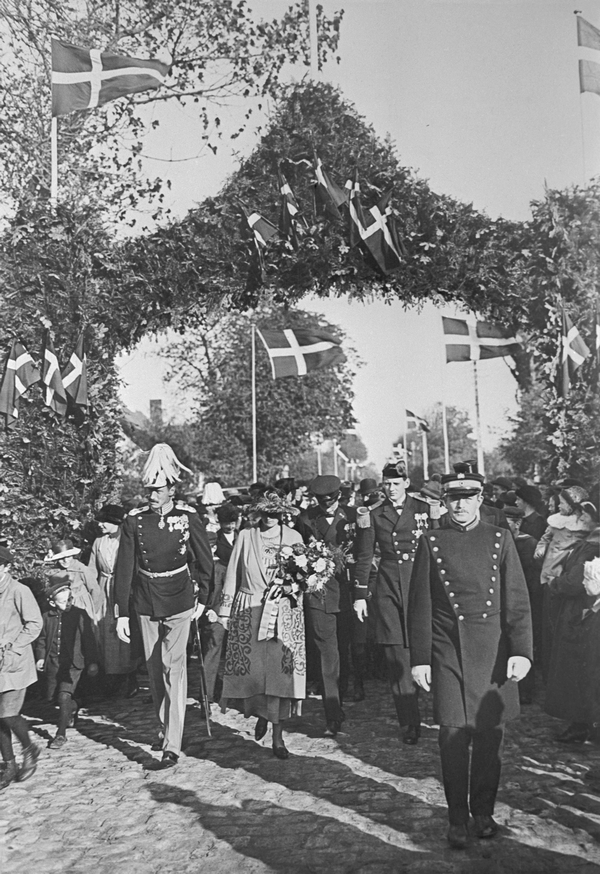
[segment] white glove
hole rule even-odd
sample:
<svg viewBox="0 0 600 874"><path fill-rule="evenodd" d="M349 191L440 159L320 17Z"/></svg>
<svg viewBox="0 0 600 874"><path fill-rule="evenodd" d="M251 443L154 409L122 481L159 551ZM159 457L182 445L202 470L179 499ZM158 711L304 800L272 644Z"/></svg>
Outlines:
<svg viewBox="0 0 600 874"><path fill-rule="evenodd" d="M206 617L209 623L214 623L218 621L218 617L215 611L211 609L210 609L206 611Z"/></svg>
<svg viewBox="0 0 600 874"><path fill-rule="evenodd" d="M195 607L192 615L191 620L192 621L199 619L202 615L205 609L205 604L197 603Z"/></svg>
<svg viewBox="0 0 600 874"><path fill-rule="evenodd" d="M514 682L518 682L525 678L531 667L531 663L528 658L520 656L513 656L508 659L507 672L507 677Z"/></svg>
<svg viewBox="0 0 600 874"><path fill-rule="evenodd" d="M129 617L117 617L116 632L119 639L123 642L129 644L130 642L130 622Z"/></svg>
<svg viewBox="0 0 600 874"><path fill-rule="evenodd" d="M368 614L367 601L366 599L359 599L353 602L355 603L353 605L356 616L362 623L366 619Z"/></svg>
<svg viewBox="0 0 600 874"><path fill-rule="evenodd" d="M431 665L420 665L418 666L414 666L411 671L413 681L425 691L430 691L431 685Z"/></svg>
<svg viewBox="0 0 600 874"><path fill-rule="evenodd" d="M225 630L228 630L229 627L230 617L220 616L218 618L218 622L222 625Z"/></svg>

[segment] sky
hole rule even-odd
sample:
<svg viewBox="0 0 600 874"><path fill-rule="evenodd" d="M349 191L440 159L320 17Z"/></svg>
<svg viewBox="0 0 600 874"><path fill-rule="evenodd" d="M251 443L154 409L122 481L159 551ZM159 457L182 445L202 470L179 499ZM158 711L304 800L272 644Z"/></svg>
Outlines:
<svg viewBox="0 0 600 874"><path fill-rule="evenodd" d="M341 64L328 63L321 77L338 86L380 136L391 135L402 164L412 167L436 191L470 203L493 218L528 219L531 201L543 198L545 187L565 188L600 174L600 96L579 93L577 57L600 61L599 53L577 47L575 9L580 9L584 18L600 28L600 0L586 0L581 6L562 0L321 0L327 13L344 8L339 51ZM470 410L474 422L473 368L470 363L445 364L441 316L457 314L453 309L440 310L428 305L420 312L378 302L367 304L333 300L306 300L304 307L322 313L346 332L363 362L355 381L355 412L358 430L374 463L382 465L403 428L406 407L421 416L438 400ZM257 140L249 133L235 142L236 153L225 143L215 156L201 144L200 130L192 109L160 107L162 124L145 146L146 169L170 178L173 215L181 216L208 195L215 194ZM155 341L149 339L122 359L123 399L128 406L147 413L149 398L162 397L168 417L185 408L162 381L163 369ZM507 417L516 413L515 382L504 360L481 361L478 371L484 449L492 449L510 426ZM259 17L269 18L287 9L286 0L254 0L249 4ZM242 105L223 108L224 124L234 128ZM290 71L299 79L305 70Z"/></svg>

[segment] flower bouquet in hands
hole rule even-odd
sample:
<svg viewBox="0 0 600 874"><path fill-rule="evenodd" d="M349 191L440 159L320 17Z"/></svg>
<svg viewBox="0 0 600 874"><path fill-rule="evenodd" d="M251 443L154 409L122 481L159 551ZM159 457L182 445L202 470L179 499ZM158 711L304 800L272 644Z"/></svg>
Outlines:
<svg viewBox="0 0 600 874"><path fill-rule="evenodd" d="M325 586L327 582L343 565L343 550L334 550L322 541L313 540L310 544L297 543L290 546L283 546L278 554L278 565L276 576L280 584L289 589L291 593L301 591L306 593L324 595Z"/></svg>

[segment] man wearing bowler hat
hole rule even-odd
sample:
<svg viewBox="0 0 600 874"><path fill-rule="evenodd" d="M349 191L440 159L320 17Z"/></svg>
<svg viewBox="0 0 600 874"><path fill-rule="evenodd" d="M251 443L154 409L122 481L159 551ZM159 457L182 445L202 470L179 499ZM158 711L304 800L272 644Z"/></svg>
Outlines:
<svg viewBox="0 0 600 874"><path fill-rule="evenodd" d="M325 736L334 737L340 729L343 718L340 697L340 650L345 661L344 668L347 674L352 618L352 607L350 590L346 570L341 570L327 581L323 596L314 593L306 595L304 600L307 636L313 643L319 655L323 689L323 699L326 722ZM356 514L355 509L340 504L341 480L335 475L319 475L310 482L310 491L316 498L318 504L301 513L297 523L297 529L306 543L316 540L323 541L333 547L347 548L351 545Z"/></svg>
<svg viewBox="0 0 600 874"><path fill-rule="evenodd" d="M368 514L359 515L357 520L354 579L354 609L359 620L364 621L372 605L375 616L375 638L377 643L383 645L393 697L400 725L403 729L403 743L417 745L420 734L420 718L417 695L418 691L411 677L408 636L406 622L410 581L414 557L420 536L430 525L430 508L426 499L406 494L410 483L404 462L386 464L382 474L385 499L374 504ZM377 544L380 550L381 559L373 587L369 591L369 577Z"/></svg>
<svg viewBox="0 0 600 874"><path fill-rule="evenodd" d="M532 632L528 591L512 534L501 527L480 521L479 509L483 498L483 476L465 469L442 477L442 485L449 518L449 525L425 532L419 543L412 576L408 614L408 624L413 679L424 689L433 691L434 719L440 726L439 740L444 788L448 805L449 824L448 843L457 850L467 847L469 811L473 816L477 838L492 838L498 830L493 815L500 774L504 721L519 715L518 683L529 671L532 658ZM471 757L469 777L469 746Z"/></svg>

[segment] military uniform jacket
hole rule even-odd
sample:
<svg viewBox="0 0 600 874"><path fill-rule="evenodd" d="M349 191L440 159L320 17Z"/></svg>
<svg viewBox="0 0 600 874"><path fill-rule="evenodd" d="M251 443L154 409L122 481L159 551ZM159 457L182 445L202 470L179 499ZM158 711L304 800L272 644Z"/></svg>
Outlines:
<svg viewBox="0 0 600 874"><path fill-rule="evenodd" d="M208 603L213 577L213 559L207 533L195 510L182 503L176 503L171 511L162 516L146 507L131 511L123 525L115 567L115 598L120 616L129 616L130 593L135 612L157 618L172 616L193 608L195 602L193 585L188 564L195 562L198 585L198 603Z"/></svg>
<svg viewBox="0 0 600 874"><path fill-rule="evenodd" d="M410 582L414 558L421 535L430 525L429 506L427 502L407 495L400 515L388 500L370 512L370 525L366 527L357 526L356 532L354 580L354 599L365 599L371 595L375 621L375 634L377 643L408 646L406 619ZM376 545L380 547L381 559L375 580L369 589L369 577Z"/></svg>
<svg viewBox="0 0 600 874"><path fill-rule="evenodd" d="M421 539L415 560L408 613L411 665L431 665L435 721L442 725L480 729L496 727L519 714L518 685L506 677L508 657L523 656L532 660L532 636L529 598L524 576L511 532L481 522L467 531L452 525L425 533Z"/></svg>
<svg viewBox="0 0 600 874"><path fill-rule="evenodd" d="M356 509L339 505L331 521L320 507L312 507L302 513L295 526L306 544L312 539L323 541L332 547L348 547L353 540L356 517ZM347 570L344 569L329 579L325 586L324 597L314 593L306 595L304 599L305 607L331 613L351 610L352 602Z"/></svg>

